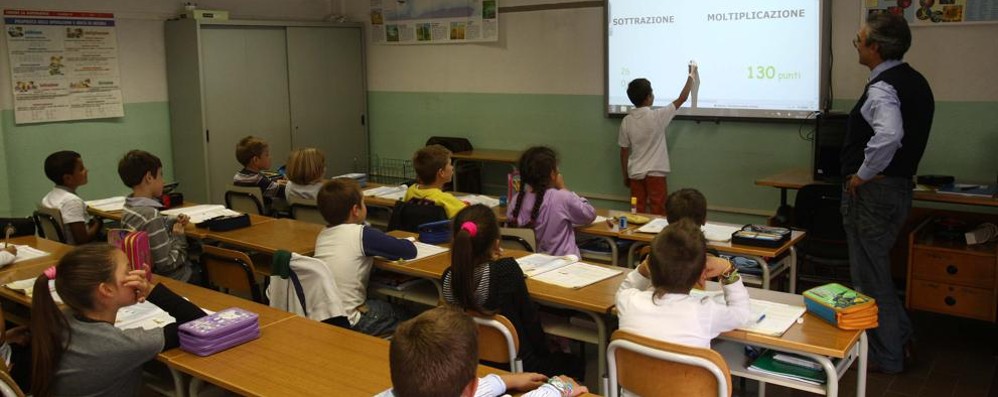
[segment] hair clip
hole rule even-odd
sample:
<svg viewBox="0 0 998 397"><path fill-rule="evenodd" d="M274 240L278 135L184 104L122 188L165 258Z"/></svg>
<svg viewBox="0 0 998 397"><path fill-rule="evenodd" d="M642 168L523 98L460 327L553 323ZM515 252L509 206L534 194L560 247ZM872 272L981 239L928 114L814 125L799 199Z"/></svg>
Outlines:
<svg viewBox="0 0 998 397"><path fill-rule="evenodd" d="M474 222L468 221L464 221L461 226L461 230L464 230L468 232L471 237L475 237L477 234L478 229L476 224Z"/></svg>

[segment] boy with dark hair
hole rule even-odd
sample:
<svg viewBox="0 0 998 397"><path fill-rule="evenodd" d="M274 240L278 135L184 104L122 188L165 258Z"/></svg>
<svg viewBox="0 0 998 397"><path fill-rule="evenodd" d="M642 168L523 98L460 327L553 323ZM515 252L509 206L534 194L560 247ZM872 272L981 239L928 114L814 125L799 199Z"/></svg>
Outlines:
<svg viewBox="0 0 998 397"><path fill-rule="evenodd" d="M636 208L638 212L646 212L662 215L667 191L666 175L671 171L665 135L666 129L678 110L687 99L697 77L696 65L690 64L688 77L679 97L664 107L653 110L654 96L650 81L643 78L635 79L628 84L627 95L636 108L631 110L621 123L618 136L618 144L621 148L620 155L624 185L630 189L632 197L637 198Z"/></svg>
<svg viewBox="0 0 998 397"><path fill-rule="evenodd" d="M710 349L710 341L721 333L740 327L749 320L750 313L748 292L734 267L730 266L718 275L724 292L725 303L720 303L708 298L690 296L690 291L698 283L702 283L711 275L706 265L706 242L699 226L689 219L682 219L675 223L670 223L652 242L652 251L649 257L627 276L620 286L616 296L616 305L619 315L619 328L639 335L669 342Z"/></svg>
<svg viewBox="0 0 998 397"><path fill-rule="evenodd" d="M61 214L65 239L68 244L84 244L95 240L100 233L101 223L99 219L90 217L86 210L86 203L75 193L78 187L88 183L88 172L79 153L72 151L59 151L47 156L44 165L45 174L55 185L52 191L45 195L40 203L42 207L58 209Z"/></svg>
<svg viewBox="0 0 998 397"><path fill-rule="evenodd" d="M265 199L270 200L277 198L283 198L286 180L282 178L275 183L260 172L271 167L271 158L268 144L260 138L253 136L247 136L239 141L236 148L236 157L243 168L234 175L233 184L237 186L252 187L259 187Z"/></svg>
<svg viewBox="0 0 998 397"><path fill-rule="evenodd" d="M698 225L706 225L707 207L706 200L703 194L697 190L690 188L684 188L669 195L665 206L667 219L669 223L674 223L683 218L688 218Z"/></svg>
<svg viewBox="0 0 998 397"><path fill-rule="evenodd" d="M523 395L533 397L553 397L576 396L589 391L565 376L547 379L544 375L533 373L499 375L491 374L481 378L475 377L478 361L478 346L477 327L468 315L453 307L442 306L427 311L412 319L404 322L397 328L390 345L390 365L393 388L381 394L377 397L397 396L402 397L495 397L505 394L508 389L523 391L533 390Z"/></svg>
<svg viewBox="0 0 998 397"><path fill-rule="evenodd" d="M371 335L385 335L391 333L400 321L406 317L404 310L387 302L368 298L366 293L374 255L391 260L414 258L417 253L415 245L411 240L392 237L372 227L364 226L367 212L358 183L350 178L336 178L325 183L317 195L317 205L328 226L317 236L314 258L322 260L331 271L350 325L353 330Z"/></svg>
<svg viewBox="0 0 998 397"><path fill-rule="evenodd" d="M182 281L196 283L201 279L188 258L187 245L184 228L190 219L185 215L180 215L175 221L160 215L158 209L163 206L156 198L161 197L164 185L162 163L158 157L142 150L131 150L118 162L118 174L125 185L132 188L133 192L126 200L123 211L122 226L132 230L148 232L152 261L151 268L154 273Z"/></svg>
<svg viewBox="0 0 998 397"><path fill-rule="evenodd" d="M414 198L429 200L444 208L448 218L452 218L468 204L441 190L446 183L452 180L455 169L451 163L451 152L447 149L440 145L429 145L417 151L413 158L413 167L417 176L417 183L409 187L403 200L408 201Z"/></svg>

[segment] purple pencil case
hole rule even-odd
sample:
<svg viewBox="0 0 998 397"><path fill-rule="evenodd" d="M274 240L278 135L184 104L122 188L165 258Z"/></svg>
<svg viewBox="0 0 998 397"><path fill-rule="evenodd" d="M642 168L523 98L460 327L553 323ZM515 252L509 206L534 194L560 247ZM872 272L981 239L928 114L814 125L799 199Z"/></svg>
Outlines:
<svg viewBox="0 0 998 397"><path fill-rule="evenodd" d="M238 308L229 308L201 318L183 324L178 327L181 349L200 356L207 356L258 338L260 334L258 318L257 314Z"/></svg>

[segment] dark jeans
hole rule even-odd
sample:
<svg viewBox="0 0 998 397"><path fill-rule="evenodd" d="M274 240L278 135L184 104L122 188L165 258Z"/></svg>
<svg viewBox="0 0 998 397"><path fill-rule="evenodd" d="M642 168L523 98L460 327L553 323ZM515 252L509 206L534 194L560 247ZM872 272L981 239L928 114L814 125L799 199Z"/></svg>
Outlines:
<svg viewBox="0 0 998 397"><path fill-rule="evenodd" d="M880 179L874 179L858 187L853 197L844 189L841 211L849 249L851 278L855 289L876 299L878 307L878 328L868 331L869 337L870 357L885 372L891 373L903 371L904 345L912 336L913 332L910 320L897 294L891 275L890 252L910 210L912 199L912 181L906 178L885 177Z"/></svg>

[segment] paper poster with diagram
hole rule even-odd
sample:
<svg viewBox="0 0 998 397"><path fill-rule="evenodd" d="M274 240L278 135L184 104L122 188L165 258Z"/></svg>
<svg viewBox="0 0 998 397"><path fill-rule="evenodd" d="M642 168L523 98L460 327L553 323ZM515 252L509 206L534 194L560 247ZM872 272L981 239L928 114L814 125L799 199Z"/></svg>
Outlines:
<svg viewBox="0 0 998 397"><path fill-rule="evenodd" d="M119 73L117 45L114 14L105 13L17 10L8 8L4 13L4 35L7 45L14 102L15 123L20 124L101 118L124 117L124 112Z"/></svg>
<svg viewBox="0 0 998 397"><path fill-rule="evenodd" d="M864 20L871 14L886 12L904 16L911 26L941 26L959 24L992 23L998 23L998 0L865 0L861 16Z"/></svg>
<svg viewBox="0 0 998 397"><path fill-rule="evenodd" d="M371 0L371 8L370 17L372 42L384 44L429 44L479 42L493 42L498 40L498 0Z"/></svg>

